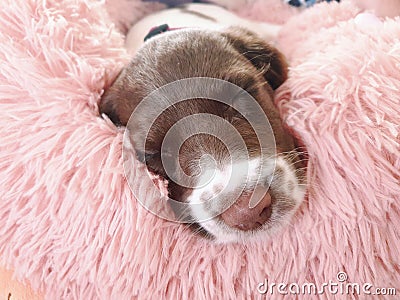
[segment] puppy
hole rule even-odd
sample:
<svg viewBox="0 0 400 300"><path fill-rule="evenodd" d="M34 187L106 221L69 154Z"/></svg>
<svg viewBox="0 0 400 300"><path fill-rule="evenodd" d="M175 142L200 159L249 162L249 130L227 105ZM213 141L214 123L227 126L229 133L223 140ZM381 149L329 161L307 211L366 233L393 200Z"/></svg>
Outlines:
<svg viewBox="0 0 400 300"><path fill-rule="evenodd" d="M167 180L170 203L180 221L188 222L217 242L236 242L254 238L265 238L287 223L302 201L305 191L302 165L292 137L284 128L276 108L273 103L273 92L287 79L287 64L282 54L268 43L276 34L276 26L244 21L221 8L208 5L192 4L181 8L164 11L148 17L139 22L128 35L127 44L134 56L102 98L100 104L100 112L107 115L115 124L125 126L131 143L138 159L146 164L149 171ZM156 31L142 46L138 44L155 24L170 24L175 29L160 33Z"/></svg>

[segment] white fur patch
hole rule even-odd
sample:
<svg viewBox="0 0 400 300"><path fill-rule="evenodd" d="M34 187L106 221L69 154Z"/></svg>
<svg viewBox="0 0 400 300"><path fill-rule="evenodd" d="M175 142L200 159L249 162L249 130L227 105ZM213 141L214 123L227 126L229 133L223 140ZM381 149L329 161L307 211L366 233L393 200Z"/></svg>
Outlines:
<svg viewBox="0 0 400 300"><path fill-rule="evenodd" d="M260 159L254 159L247 161L242 161L228 165L222 169L208 170L205 171L203 177L208 179L208 181L200 179L202 185L198 188L194 189L192 194L188 198L189 204L199 204L195 208L191 207L191 214L198 222L202 227L215 237L216 242L220 243L241 241L253 237L257 236L261 238L269 235L287 223L302 201L305 193L305 189L299 182L296 176L295 170L283 157L279 157L275 160L270 158L265 162L267 167L264 169L264 174L260 174L261 164ZM270 179L274 182L273 176L275 167L281 170L282 175L275 179L280 181L280 192L284 194L291 202L295 203L292 210L280 214L274 213L274 203L270 225L268 222L262 226L260 230L245 232L228 226L216 215L222 213L221 209L233 193L237 197L240 195L243 188L250 189L254 188L255 184L262 184L266 182ZM212 198L211 205L204 203ZM233 203L237 198L229 200Z"/></svg>

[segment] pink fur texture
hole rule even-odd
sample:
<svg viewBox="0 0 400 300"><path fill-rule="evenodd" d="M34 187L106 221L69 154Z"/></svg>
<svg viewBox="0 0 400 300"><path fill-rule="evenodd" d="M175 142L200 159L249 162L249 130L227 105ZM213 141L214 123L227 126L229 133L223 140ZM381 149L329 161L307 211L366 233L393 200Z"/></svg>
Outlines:
<svg viewBox="0 0 400 300"><path fill-rule="evenodd" d="M271 0L247 0L247 8L239 7L235 12L241 15L241 16L256 20L274 23L277 24L283 24L291 18L301 12L301 9L294 7L289 5L283 1Z"/></svg>
<svg viewBox="0 0 400 300"><path fill-rule="evenodd" d="M292 62L289 79L278 92L276 102L286 123L307 147L309 154L309 194L290 226L273 239L250 244L215 245L194 235L184 226L165 221L147 212L135 199L124 178L121 151L122 131L107 120L99 117L97 105L101 94L129 59L123 49L123 36L115 30L107 14L104 2L93 0L6 0L0 13L0 264L14 270L17 278L29 280L34 288L42 290L48 299L258 299L257 287L260 282L311 283L337 282L338 271L346 272L350 283L370 283L375 287L395 287L400 294L400 127L400 20L388 19L377 27L366 29L352 20L359 10L347 3L318 5L291 19L282 33L280 43ZM133 161L135 181L133 189L146 199L156 199L157 195L150 192L145 169ZM305 295L303 299L344 299L348 296L326 293L322 295ZM272 299L284 298L275 290ZM349 298L365 299L363 294ZM125 5L123 0L113 2ZM132 15L143 13L133 10Z"/></svg>

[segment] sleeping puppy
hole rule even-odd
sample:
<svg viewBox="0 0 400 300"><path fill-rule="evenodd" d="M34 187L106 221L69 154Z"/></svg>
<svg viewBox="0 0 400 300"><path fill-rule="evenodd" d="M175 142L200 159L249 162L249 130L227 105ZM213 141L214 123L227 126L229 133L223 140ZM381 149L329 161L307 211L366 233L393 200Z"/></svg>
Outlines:
<svg viewBox="0 0 400 300"><path fill-rule="evenodd" d="M167 180L170 203L179 221L187 222L218 242L235 242L257 237L263 239L287 223L302 201L305 192L302 163L292 138L285 130L273 101L273 92L287 79L287 64L282 54L264 40L275 37L276 26L244 21L221 8L208 5L192 4L182 8L163 11L142 20L130 31L126 44L135 55L101 99L100 112L106 114L115 124L126 126L127 134L138 159L146 164L149 171ZM138 41L144 38L153 26L165 23L178 29L152 33L144 44L138 46ZM215 20L226 20L223 24Z"/></svg>

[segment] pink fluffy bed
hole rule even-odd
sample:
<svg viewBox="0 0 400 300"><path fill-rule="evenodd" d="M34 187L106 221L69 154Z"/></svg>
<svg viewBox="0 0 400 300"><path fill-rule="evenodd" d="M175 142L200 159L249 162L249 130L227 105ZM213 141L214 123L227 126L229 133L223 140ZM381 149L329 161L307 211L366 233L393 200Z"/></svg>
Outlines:
<svg viewBox="0 0 400 300"><path fill-rule="evenodd" d="M239 299L260 297L257 287L260 282L321 284L330 280L338 283L337 272L346 272L348 282L400 289L400 19L388 19L375 27L362 26L353 21L359 10L348 2L319 5L301 12L273 0L259 1L242 12L249 17L279 22L288 21L281 34L280 45L291 62L290 78L277 93L276 102L286 123L307 147L309 155L308 196L288 228L272 239L250 244L215 245L194 235L184 226L163 220L147 212L135 199L124 177L121 153L122 130L98 115L98 103L100 96L129 58L123 48L123 34L133 21L160 6L133 1L61 0L47 1L3 0L0 18L0 264L14 270L17 278L27 280L48 299L180 299ZM134 189L149 199L158 196L148 192L148 185L142 179L146 171L137 163ZM341 293L320 295L308 295L303 298L344 298ZM273 298L285 297L275 291Z"/></svg>

